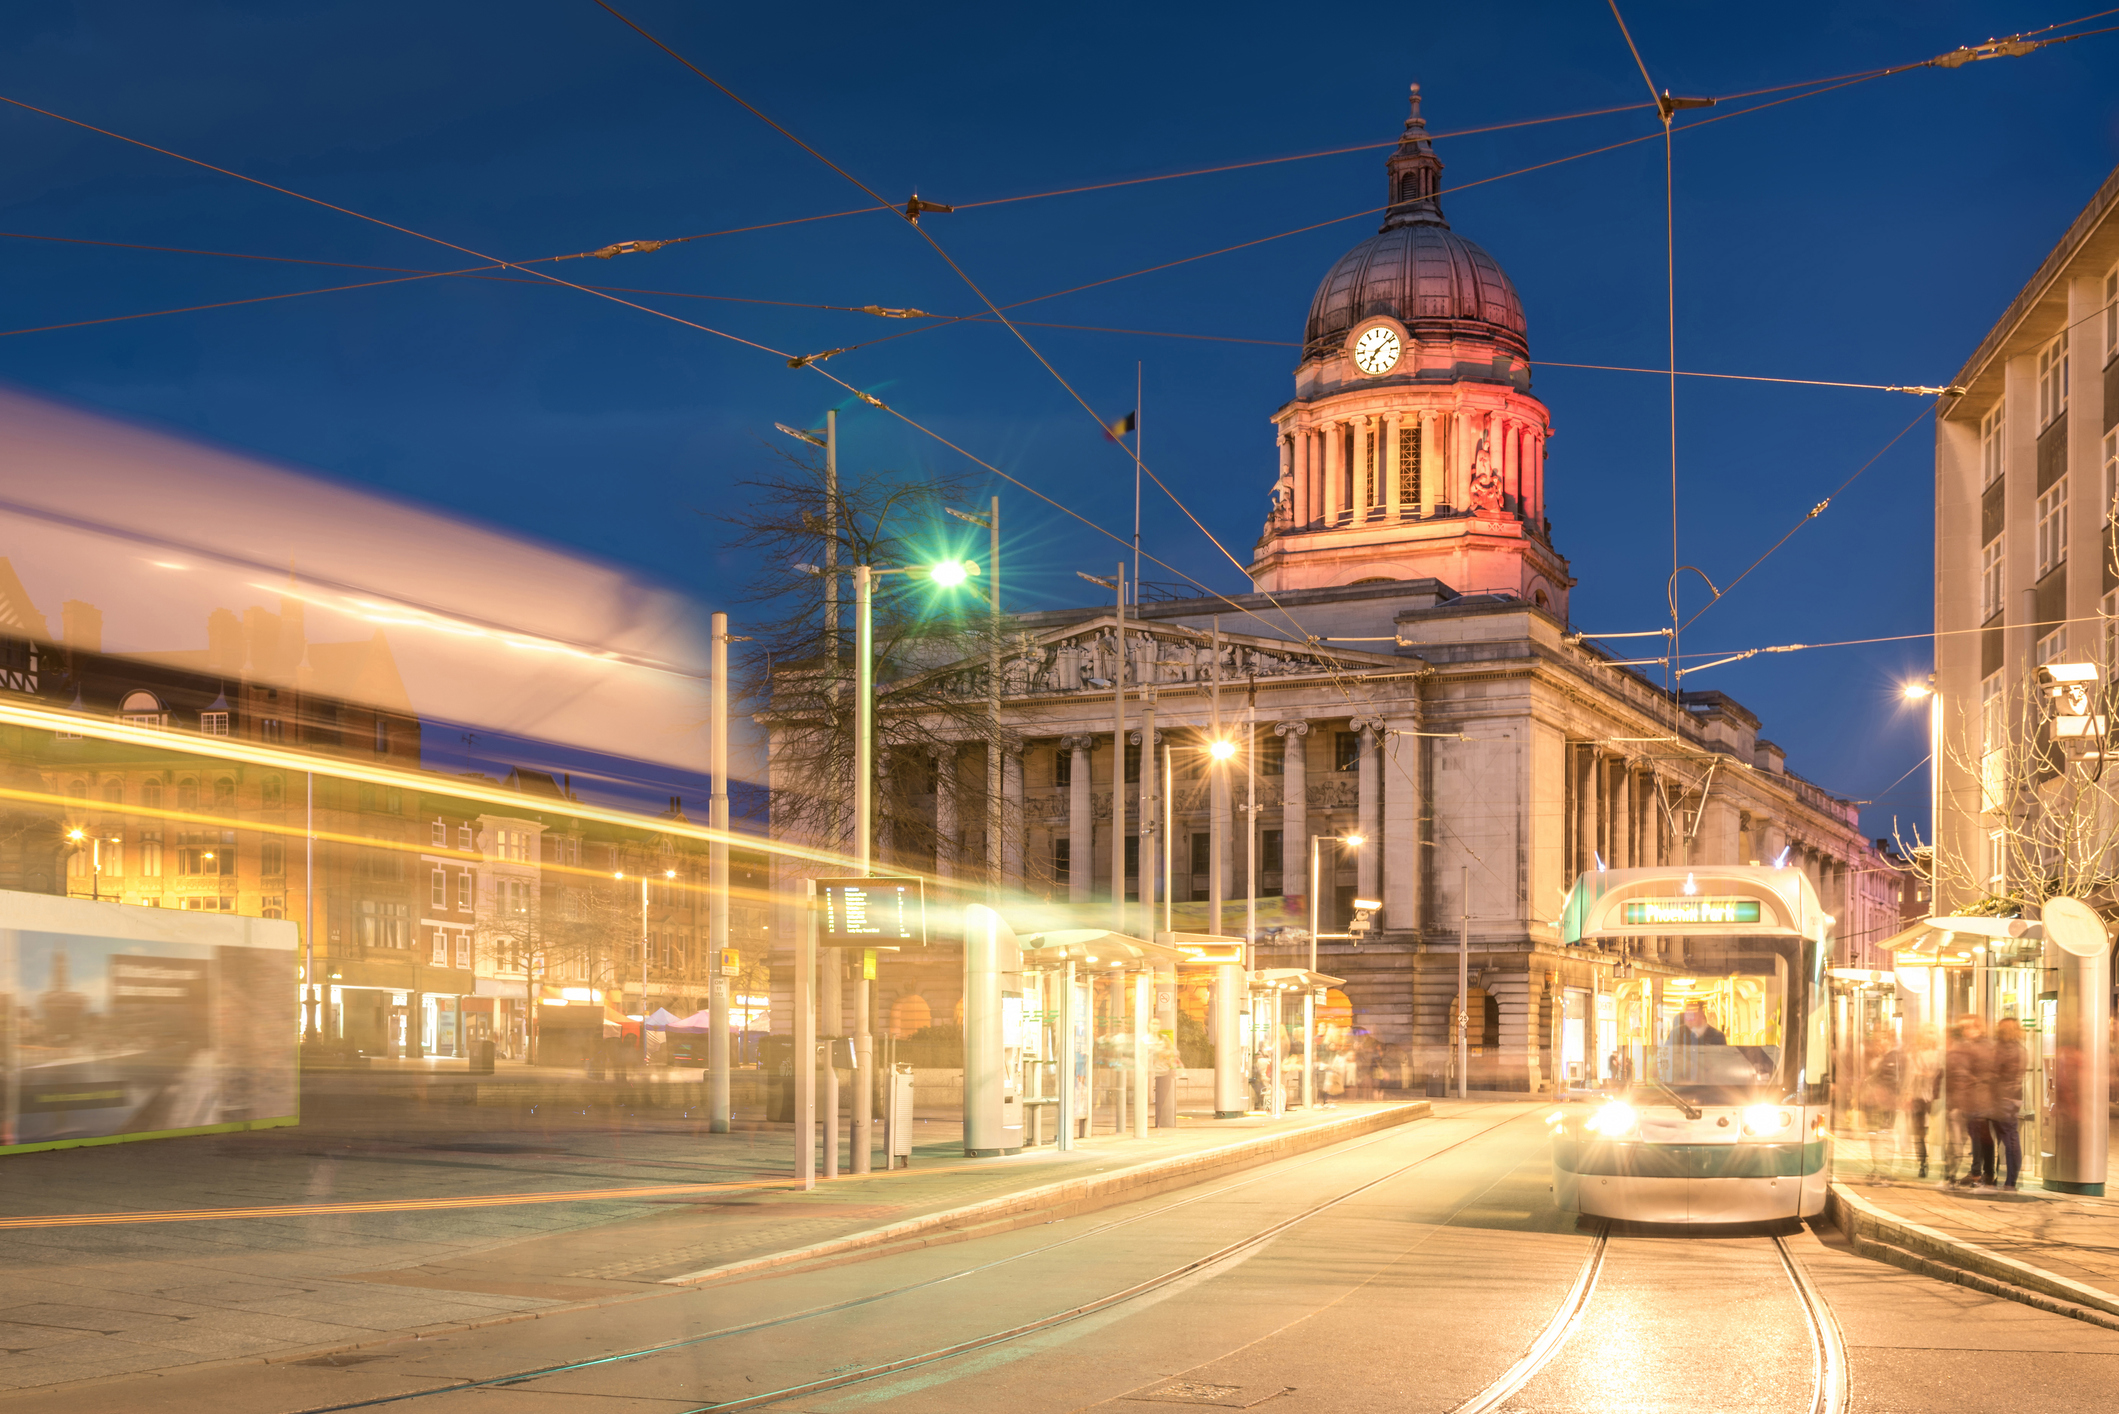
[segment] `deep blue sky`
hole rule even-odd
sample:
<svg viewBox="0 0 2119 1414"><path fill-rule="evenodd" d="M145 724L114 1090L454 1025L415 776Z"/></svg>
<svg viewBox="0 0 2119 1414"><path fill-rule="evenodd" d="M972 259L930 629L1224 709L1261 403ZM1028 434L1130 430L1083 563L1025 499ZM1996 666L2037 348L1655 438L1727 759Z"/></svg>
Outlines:
<svg viewBox="0 0 2119 1414"><path fill-rule="evenodd" d="M16 12L0 62L1 93L472 247L520 259L859 206L850 186L586 0L446 5L64 3ZM568 291L456 279L0 339L0 378L397 493L602 556L720 603L745 572L699 516L764 455L773 422L813 423L836 398L826 381L743 346ZM628 0L632 16L888 196L970 201L1394 138L1408 79L1423 83L1435 132L1640 101L1644 88L1607 9L1593 3L1465 7L704 5ZM2114 163L2119 131L2119 34L2015 58L1893 77L1679 135L1676 216L1681 367L1886 384L1945 382ZM1444 197L1454 227L1492 251L1522 291L1535 359L1656 366L1664 356L1661 149L1653 142ZM0 230L435 269L471 263L446 250L14 109L0 114ZM928 218L937 237L996 300L1016 300L1380 205L1382 152L1363 153ZM1682 553L1725 583L1920 410L1904 395L1694 380L1680 387ZM1276 466L1266 416L1290 395L1290 348L1034 329L1045 355L1108 417L1131 405L1135 360L1145 362L1147 454L1239 557L1254 541ZM1930 624L1932 440L1925 423L1702 621L1688 649L1922 633ZM1575 621L1596 632L1655 626L1667 571L1665 385L1653 377L1540 368L1534 387L1552 408L1551 515L1577 576ZM833 361L832 369L1109 528L1128 528L1131 467L1004 330L967 326L915 335ZM1717 95L1914 60L2076 14L2049 4L1628 5L1628 18L1659 86ZM1871 833L1923 805L1922 721L1897 705L1896 683L1929 667L1925 641L1767 657L1693 679L1746 701L1801 772L1872 807ZM873 214L552 267L570 278L748 299L971 312L973 295L901 222ZM1292 342L1318 279L1372 217L1037 306L1025 318ZM7 329L338 284L358 271L4 240ZM1014 606L1076 602L1075 568L1107 566L1116 548L1004 486ZM904 329L855 313L648 296L649 303L780 349L810 352ZM1454 185L1650 131L1638 112L1439 142ZM848 463L960 468L954 454L859 406L843 418ZM1150 500L1148 547L1220 589L1244 581L1173 509Z"/></svg>

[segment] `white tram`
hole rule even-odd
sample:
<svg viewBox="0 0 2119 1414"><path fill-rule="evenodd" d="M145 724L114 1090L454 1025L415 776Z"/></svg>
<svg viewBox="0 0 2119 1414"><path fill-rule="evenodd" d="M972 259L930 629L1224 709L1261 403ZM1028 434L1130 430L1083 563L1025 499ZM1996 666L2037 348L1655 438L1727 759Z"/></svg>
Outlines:
<svg viewBox="0 0 2119 1414"><path fill-rule="evenodd" d="M1554 1196L1561 1209L1608 1219L1670 1224L1735 1224L1803 1218L1823 1212L1826 1203L1830 1017L1825 991L1830 925L1811 880L1796 868L1721 867L1597 870L1579 876L1563 916L1566 941L1598 948L1614 962L1599 984L1611 993L1598 1009L1616 1023L1597 1038L1603 1093L1552 1117Z"/></svg>

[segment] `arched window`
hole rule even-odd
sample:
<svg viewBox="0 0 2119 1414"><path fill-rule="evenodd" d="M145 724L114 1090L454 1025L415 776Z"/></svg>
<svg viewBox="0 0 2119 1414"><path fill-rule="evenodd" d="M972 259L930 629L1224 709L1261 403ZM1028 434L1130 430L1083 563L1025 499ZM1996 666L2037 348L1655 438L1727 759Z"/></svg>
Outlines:
<svg viewBox="0 0 2119 1414"><path fill-rule="evenodd" d="M120 716L129 723L137 725L167 726L167 714L163 704L154 693L144 690L133 690L125 695L120 704Z"/></svg>
<svg viewBox="0 0 2119 1414"><path fill-rule="evenodd" d="M891 1034L901 1039L908 1037L932 1024L932 1011L928 1002L922 997L915 993L897 999L892 1005L890 1015Z"/></svg>
<svg viewBox="0 0 2119 1414"><path fill-rule="evenodd" d="M177 792L177 809L182 812L196 812L199 804L199 790L197 781L192 778L185 778L178 783Z"/></svg>
<svg viewBox="0 0 2119 1414"><path fill-rule="evenodd" d="M122 779L108 778L102 783L101 796L104 803L114 805L122 805L124 795Z"/></svg>
<svg viewBox="0 0 2119 1414"><path fill-rule="evenodd" d="M217 811L225 811L233 809L235 801L235 783L231 777L220 777L213 782L213 808Z"/></svg>
<svg viewBox="0 0 2119 1414"><path fill-rule="evenodd" d="M282 779L276 775L269 775L263 778L261 789L261 802L264 808L277 808L283 805L283 788Z"/></svg>
<svg viewBox="0 0 2119 1414"><path fill-rule="evenodd" d="M78 780L70 783L67 789L68 796L77 800L85 800L87 796L88 785L86 781Z"/></svg>
<svg viewBox="0 0 2119 1414"><path fill-rule="evenodd" d="M1498 998L1490 992L1483 994L1483 1016L1481 1046L1498 1048L1500 1044L1500 1004Z"/></svg>
<svg viewBox="0 0 2119 1414"><path fill-rule="evenodd" d="M141 805L153 809L161 808L163 801L163 785L161 781L151 778L143 783L141 791Z"/></svg>

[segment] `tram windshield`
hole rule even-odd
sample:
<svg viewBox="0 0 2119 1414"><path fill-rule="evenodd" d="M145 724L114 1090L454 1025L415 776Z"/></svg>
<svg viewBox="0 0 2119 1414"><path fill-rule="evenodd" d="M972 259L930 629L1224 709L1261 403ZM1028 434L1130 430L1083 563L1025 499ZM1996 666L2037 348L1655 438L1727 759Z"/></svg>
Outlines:
<svg viewBox="0 0 2119 1414"><path fill-rule="evenodd" d="M1611 1061L1615 1080L1651 1104L1660 1088L1696 1104L1739 1104L1782 1097L1791 1087L1788 1037L1801 1034L1793 994L1799 973L1799 941L1781 937L1694 936L1676 940L1666 955L1670 965L1684 969L1676 975L1635 976L1616 983L1621 1047Z"/></svg>

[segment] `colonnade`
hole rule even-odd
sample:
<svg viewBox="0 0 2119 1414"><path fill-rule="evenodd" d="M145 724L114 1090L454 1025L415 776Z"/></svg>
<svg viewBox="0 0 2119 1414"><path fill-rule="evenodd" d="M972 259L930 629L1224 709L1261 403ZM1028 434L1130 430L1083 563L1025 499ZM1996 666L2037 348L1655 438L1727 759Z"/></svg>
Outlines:
<svg viewBox="0 0 2119 1414"><path fill-rule="evenodd" d="M1505 510L1533 524L1542 519L1545 432L1541 424L1506 412L1415 408L1335 418L1285 428L1280 437L1281 475L1290 488L1288 513L1294 526L1333 526L1418 519L1467 509L1474 456L1482 434L1488 437L1490 463L1502 481Z"/></svg>

